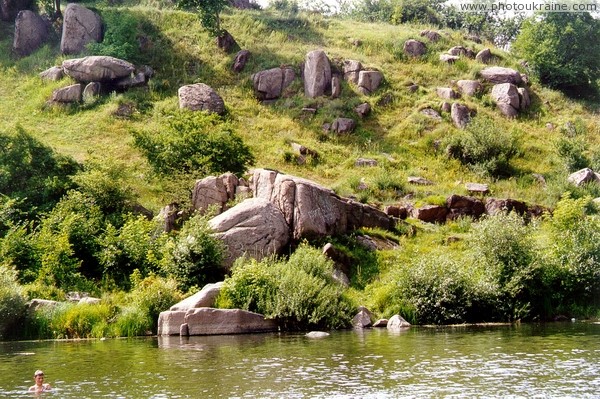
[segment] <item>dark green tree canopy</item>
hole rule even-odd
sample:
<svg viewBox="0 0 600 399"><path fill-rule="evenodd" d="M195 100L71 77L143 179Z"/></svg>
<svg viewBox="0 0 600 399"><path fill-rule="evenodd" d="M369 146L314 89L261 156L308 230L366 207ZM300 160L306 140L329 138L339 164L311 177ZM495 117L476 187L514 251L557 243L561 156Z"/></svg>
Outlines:
<svg viewBox="0 0 600 399"><path fill-rule="evenodd" d="M218 37L223 35L224 31L221 27L220 20L220 14L227 5L229 4L227 0L176 0L176 3L179 8L194 10L199 14L201 24L213 37Z"/></svg>
<svg viewBox="0 0 600 399"><path fill-rule="evenodd" d="M522 30L514 44L514 48L521 57L525 58L534 73L542 84L552 88L567 90L597 87L597 81L600 77L600 43L598 39L600 35L600 21L595 19L588 13L556 13L541 14L531 18L523 24Z"/></svg>

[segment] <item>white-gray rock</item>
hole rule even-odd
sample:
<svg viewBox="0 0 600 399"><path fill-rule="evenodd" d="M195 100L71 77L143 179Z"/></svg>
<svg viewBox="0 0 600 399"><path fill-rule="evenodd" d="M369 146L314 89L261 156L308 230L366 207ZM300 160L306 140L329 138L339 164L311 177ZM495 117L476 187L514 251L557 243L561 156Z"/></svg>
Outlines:
<svg viewBox="0 0 600 399"><path fill-rule="evenodd" d="M62 66L64 73L79 82L106 82L130 76L135 70L135 66L124 60L108 56L89 56L81 58L71 59L63 61Z"/></svg>
<svg viewBox="0 0 600 399"><path fill-rule="evenodd" d="M265 319L263 315L239 309L196 308L198 309L190 309L185 316L185 322L188 326L188 332L190 336L203 335L243 334L248 333L271 332L277 331L278 327L275 321L270 319Z"/></svg>
<svg viewBox="0 0 600 399"><path fill-rule="evenodd" d="M405 42L403 46L403 50L405 54L411 57L417 57L421 56L426 53L427 49L425 44L423 42L412 39L410 39Z"/></svg>
<svg viewBox="0 0 600 399"><path fill-rule="evenodd" d="M315 50L308 53L306 56L304 67L304 83L305 95L310 98L322 96L331 88L331 76L332 78L330 61L324 51L320 50Z"/></svg>
<svg viewBox="0 0 600 399"><path fill-rule="evenodd" d="M511 83L517 85L522 82L521 74L517 71L513 69L495 66L486 68L480 72L481 77L489 82L498 84L503 83Z"/></svg>
<svg viewBox="0 0 600 399"><path fill-rule="evenodd" d="M459 80L456 84L459 89L461 93L470 96L474 96L481 93L483 91L483 87L479 81L475 80Z"/></svg>
<svg viewBox="0 0 600 399"><path fill-rule="evenodd" d="M73 3L69 3L64 12L63 25L60 48L62 54L76 54L82 52L87 44L93 42L100 42L102 39L102 22L99 15L87 8L79 4Z"/></svg>
<svg viewBox="0 0 600 399"><path fill-rule="evenodd" d="M403 318L399 315L393 315L388 321L386 326L388 330L398 331L399 330L403 330L410 327L412 325L409 323Z"/></svg>
<svg viewBox="0 0 600 399"><path fill-rule="evenodd" d="M190 309L204 307L213 307L216 299L220 292L224 282L216 282L218 283L209 284L205 285L199 292L188 297L176 304L170 307L169 311L186 311Z"/></svg>
<svg viewBox="0 0 600 399"><path fill-rule="evenodd" d="M53 92L52 96L51 101L59 103L73 103L82 101L83 84L75 84L63 88L57 89Z"/></svg>
<svg viewBox="0 0 600 399"><path fill-rule="evenodd" d="M209 86L203 83L181 86L178 91L179 103L180 108L195 111L205 111L218 114L223 114L225 111L225 107L223 99Z"/></svg>
<svg viewBox="0 0 600 399"><path fill-rule="evenodd" d="M271 68L273 69L264 70L252 75L253 87L257 98L261 100L269 100L281 97L285 89L295 80L295 74L292 68L286 67Z"/></svg>
<svg viewBox="0 0 600 399"><path fill-rule="evenodd" d="M516 117L520 106L520 99L518 89L514 84L509 83L495 84L491 92L491 98L495 101L498 108L502 114L508 117Z"/></svg>
<svg viewBox="0 0 600 399"><path fill-rule="evenodd" d="M44 80L54 81L58 81L64 77L63 67L54 66L45 70L38 75Z"/></svg>
<svg viewBox="0 0 600 399"><path fill-rule="evenodd" d="M359 61L355 60L345 60L343 64L343 68L344 78L347 81L357 84L359 79L359 74L363 67Z"/></svg>
<svg viewBox="0 0 600 399"><path fill-rule="evenodd" d="M597 173L595 173L591 168L585 168L575 172L568 176L567 181L579 187L587 183L600 183L600 179Z"/></svg>
<svg viewBox="0 0 600 399"><path fill-rule="evenodd" d="M470 112L469 108L465 105L457 103L453 103L451 107L451 118L456 127L461 129L466 127L466 126L470 120Z"/></svg>
<svg viewBox="0 0 600 399"><path fill-rule="evenodd" d="M304 335L308 338L315 339L319 339L329 337L330 335L329 333L320 331L312 331Z"/></svg>
<svg viewBox="0 0 600 399"><path fill-rule="evenodd" d="M13 51L20 56L27 56L39 48L48 38L48 27L45 21L40 16L29 10L21 10L17 15L15 22L15 26L13 44Z"/></svg>
<svg viewBox="0 0 600 399"><path fill-rule="evenodd" d="M379 71L367 70L363 70L359 72L358 85L364 95L369 95L377 90L383 79L383 74Z"/></svg>
<svg viewBox="0 0 600 399"><path fill-rule="evenodd" d="M228 199L228 193L222 178L213 176L209 176L207 177L196 181L192 195L192 202L193 208L201 213L205 213L212 206L216 206L219 213L223 211Z"/></svg>

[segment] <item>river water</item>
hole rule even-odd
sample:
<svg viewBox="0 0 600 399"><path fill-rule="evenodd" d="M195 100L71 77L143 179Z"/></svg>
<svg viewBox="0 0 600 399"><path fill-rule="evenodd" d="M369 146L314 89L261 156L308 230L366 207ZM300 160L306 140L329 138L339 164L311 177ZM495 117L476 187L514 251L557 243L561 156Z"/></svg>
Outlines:
<svg viewBox="0 0 600 399"><path fill-rule="evenodd" d="M25 390L33 383L32 376L35 369L43 369L54 390L41 396L48 398L150 398L154 399L181 398L600 398L600 324L581 322L532 325L426 328L417 326L399 334L377 329L361 331L337 331L322 339L310 339L301 334L271 334L180 338L175 337L65 341L0 342L0 398L32 398Z"/></svg>

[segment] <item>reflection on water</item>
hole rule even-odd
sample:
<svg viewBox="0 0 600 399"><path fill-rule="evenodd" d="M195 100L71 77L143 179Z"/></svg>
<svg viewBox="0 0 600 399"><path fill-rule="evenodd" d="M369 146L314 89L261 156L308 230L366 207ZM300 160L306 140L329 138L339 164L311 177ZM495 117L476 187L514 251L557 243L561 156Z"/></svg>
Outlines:
<svg viewBox="0 0 600 399"><path fill-rule="evenodd" d="M350 331L333 332L327 339L309 340L302 334L270 334L181 338L177 337L80 341L9 342L0 343L0 398L32 398L25 390L33 383L31 375L38 368L45 370L47 380L56 388L49 398L237 398L475 398L600 398L600 325L589 323L491 327L413 328L399 334L392 334L384 330Z"/></svg>

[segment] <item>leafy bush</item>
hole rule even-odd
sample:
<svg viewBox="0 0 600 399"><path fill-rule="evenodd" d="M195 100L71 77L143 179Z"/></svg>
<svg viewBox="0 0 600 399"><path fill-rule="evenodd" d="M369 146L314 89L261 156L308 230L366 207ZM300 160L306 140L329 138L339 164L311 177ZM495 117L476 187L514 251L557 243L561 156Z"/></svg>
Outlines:
<svg viewBox="0 0 600 399"><path fill-rule="evenodd" d="M600 65L597 61L600 57L600 44L596 39L600 33L600 21L594 18L588 13L580 13L552 12L534 16L525 22L513 46L519 55L527 60L530 67L541 83L553 88L566 89L581 87L593 87L600 76Z"/></svg>
<svg viewBox="0 0 600 399"><path fill-rule="evenodd" d="M167 234L159 230L159 227L155 221L151 221L142 216L136 216L128 215L123 226L119 230L111 224L107 225L105 232L100 240L100 250L97 256L104 269L103 274L105 279L111 279L120 287L129 288L129 278L135 269L139 270L143 276L147 276L154 272L159 272L164 253L164 248L168 239Z"/></svg>
<svg viewBox="0 0 600 399"><path fill-rule="evenodd" d="M14 204L14 208L32 216L51 209L58 200L73 186L70 177L79 170L79 165L72 159L55 153L51 148L46 146L30 135L22 128L17 126L14 133L0 133L0 183L0 193L13 199L21 199L21 201Z"/></svg>
<svg viewBox="0 0 600 399"><path fill-rule="evenodd" d="M303 243L286 262L267 259L260 262L252 260L240 259L235 265L231 277L226 279L219 300L219 306L237 307L263 314L268 318L274 318L283 329L288 330L318 328L337 328L349 325L352 311L354 307L344 292L344 288L332 279L333 263L319 251Z"/></svg>
<svg viewBox="0 0 600 399"><path fill-rule="evenodd" d="M25 298L23 294L21 286L18 284L16 272L11 268L0 266L0 339L5 338L15 323L23 317L25 313Z"/></svg>
<svg viewBox="0 0 600 399"><path fill-rule="evenodd" d="M102 12L102 17L105 28L105 30L102 42L98 43L94 42L87 45L88 50L95 55L110 56L128 61L134 63L139 62L138 30L139 22L135 16L121 9L117 11L108 9Z"/></svg>
<svg viewBox="0 0 600 399"><path fill-rule="evenodd" d="M527 317L545 315L546 309L540 305L543 295L547 294L544 290L546 283L543 279L543 271L539 268L539 264L533 262L536 257L536 253L532 239L533 227L525 224L522 218L514 213L508 214L501 213L495 216L486 217L473 226L469 242L477 260L496 283L498 287L499 304L498 311L504 319L514 320Z"/></svg>
<svg viewBox="0 0 600 399"><path fill-rule="evenodd" d="M590 162L584 154L585 148L585 144L582 139L561 137L554 143L558 154L565 166L565 168L569 173L587 167Z"/></svg>
<svg viewBox="0 0 600 399"><path fill-rule="evenodd" d="M249 149L239 136L234 133L231 124L224 122L218 115L199 112L181 111L166 117L166 127L159 132L134 132L135 145L140 149L156 172L160 174L174 174L183 172L199 176L228 172L239 174L245 172L246 168L254 162L254 158Z"/></svg>
<svg viewBox="0 0 600 399"><path fill-rule="evenodd" d="M176 4L181 8L192 9L198 12L201 24L212 36L217 37L223 35L223 30L221 27L221 23L220 14L229 3L225 0L177 0Z"/></svg>
<svg viewBox="0 0 600 399"><path fill-rule="evenodd" d="M494 177L509 176L511 173L509 162L518 152L517 142L513 133L507 132L499 127L490 119L479 116L471 120L466 129L457 135L450 137L445 144L448 156L459 160L464 164L479 172L486 173Z"/></svg>
<svg viewBox="0 0 600 399"><path fill-rule="evenodd" d="M176 238L167 249L168 253L164 260L163 267L167 274L175 278L183 291L187 291L193 287L200 287L206 284L221 280L224 274L224 270L221 266L224 249L222 242L211 235L207 217L196 215L186 222Z"/></svg>

